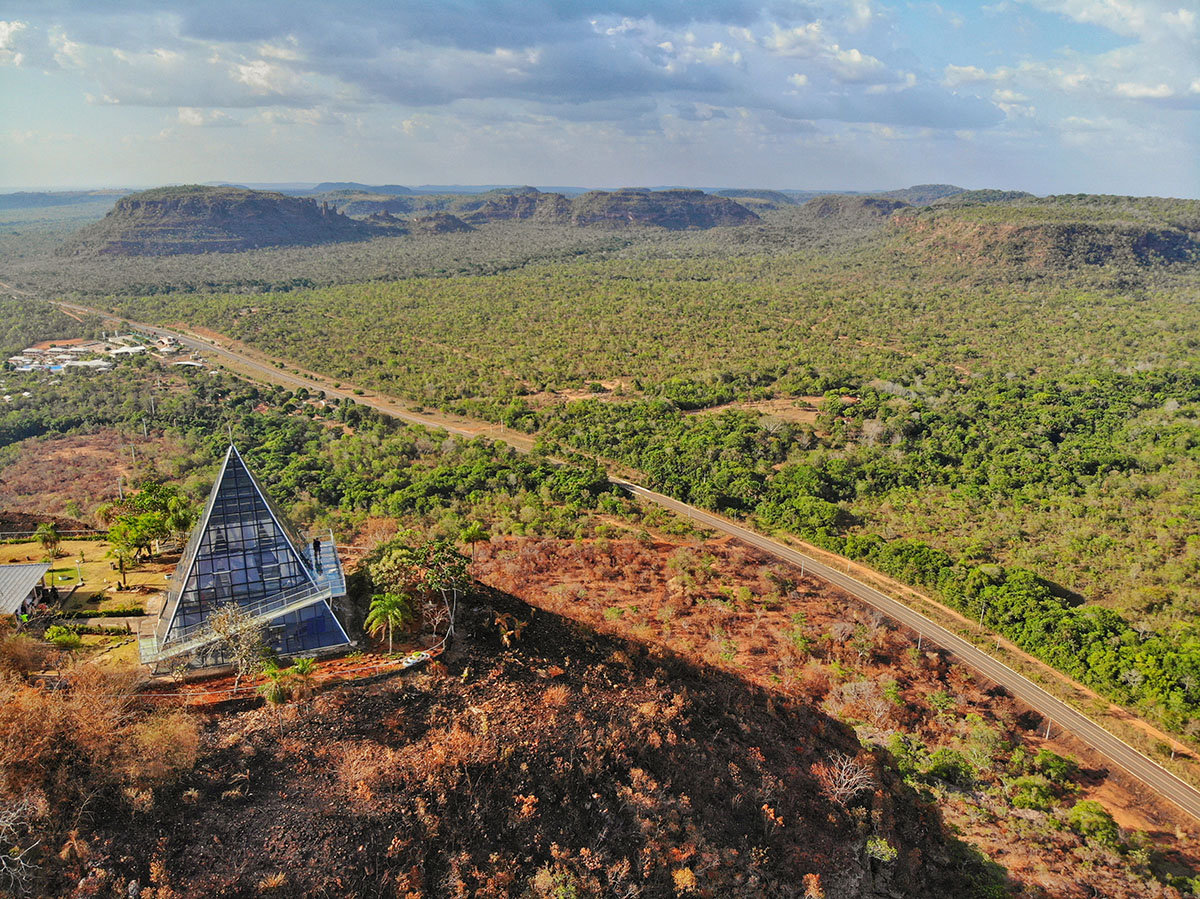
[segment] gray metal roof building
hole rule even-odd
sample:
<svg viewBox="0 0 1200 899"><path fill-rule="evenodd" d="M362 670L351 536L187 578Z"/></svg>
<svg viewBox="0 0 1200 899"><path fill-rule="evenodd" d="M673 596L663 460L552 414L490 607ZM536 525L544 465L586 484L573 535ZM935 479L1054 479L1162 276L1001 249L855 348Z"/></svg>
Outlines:
<svg viewBox="0 0 1200 899"><path fill-rule="evenodd" d="M42 563L0 564L0 615L15 615L49 569L50 565Z"/></svg>

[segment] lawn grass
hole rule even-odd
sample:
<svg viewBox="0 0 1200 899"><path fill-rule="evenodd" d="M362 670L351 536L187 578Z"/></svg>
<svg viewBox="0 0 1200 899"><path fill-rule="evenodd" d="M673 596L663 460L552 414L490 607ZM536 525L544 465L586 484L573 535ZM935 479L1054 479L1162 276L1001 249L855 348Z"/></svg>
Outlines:
<svg viewBox="0 0 1200 899"><path fill-rule="evenodd" d="M121 578L108 554L109 544L102 540L65 541L60 545L59 553L46 577L46 584L56 586L63 596L77 586L81 574L82 584L64 605L65 610L102 610L130 606L145 607L147 594L134 590L116 592L115 587ZM148 588L153 591L166 589L168 575L173 571L175 557L166 557L168 561L147 562L126 572L126 581L130 588ZM25 543L0 545L0 564L43 561L47 555L38 543L32 541Z"/></svg>

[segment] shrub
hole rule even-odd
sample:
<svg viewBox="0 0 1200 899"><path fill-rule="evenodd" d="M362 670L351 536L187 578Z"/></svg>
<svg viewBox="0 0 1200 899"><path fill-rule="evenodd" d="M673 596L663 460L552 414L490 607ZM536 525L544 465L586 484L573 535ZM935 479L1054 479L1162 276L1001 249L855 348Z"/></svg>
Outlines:
<svg viewBox="0 0 1200 899"><path fill-rule="evenodd" d="M924 750L918 740L896 731L888 738L887 749L895 761L897 769L902 776L907 778L917 773Z"/></svg>
<svg viewBox="0 0 1200 899"><path fill-rule="evenodd" d="M894 862L898 856L898 850L886 840L877 836L873 836L868 839L866 846L866 850L868 857L886 863Z"/></svg>
<svg viewBox="0 0 1200 899"><path fill-rule="evenodd" d="M1012 805L1017 808L1043 810L1048 810L1054 805L1055 793L1051 784L1044 777L1037 775L1018 777L1012 784Z"/></svg>
<svg viewBox="0 0 1200 899"><path fill-rule="evenodd" d="M70 629L81 635L114 636L122 636L132 633L127 625L114 626L94 625L74 625Z"/></svg>
<svg viewBox="0 0 1200 899"><path fill-rule="evenodd" d="M74 825L92 802L105 798L118 802L134 793L150 790L191 766L200 739L195 721L184 712L144 713L135 700L134 686L141 675L139 670L85 665L72 671L63 689L52 691L0 678L0 746L5 746L5 764L0 767L0 795L41 795L47 799L48 818L38 826Z"/></svg>
<svg viewBox="0 0 1200 899"><path fill-rule="evenodd" d="M1061 756L1047 749L1039 749L1033 763L1035 770L1054 783L1063 786L1073 783L1078 775L1078 764L1073 758Z"/></svg>
<svg viewBox="0 0 1200 899"><path fill-rule="evenodd" d="M957 750L943 747L932 753L925 771L926 777L931 777L962 788L970 788L975 782L974 770L969 761Z"/></svg>
<svg viewBox="0 0 1200 899"><path fill-rule="evenodd" d="M44 639L48 642L53 644L60 649L68 650L77 649L83 644L78 631L72 628L58 625L52 625L44 632Z"/></svg>
<svg viewBox="0 0 1200 899"><path fill-rule="evenodd" d="M199 733L195 720L185 712L176 710L152 716L134 724L130 730L131 743L136 750L127 771L127 777L150 784L164 783L194 766L199 749Z"/></svg>
<svg viewBox="0 0 1200 899"><path fill-rule="evenodd" d="M1109 812L1096 800L1082 800L1073 807L1068 814L1067 822L1070 827L1086 839L1097 844L1113 848L1119 845L1120 839L1119 829Z"/></svg>
<svg viewBox="0 0 1200 899"><path fill-rule="evenodd" d="M817 762L811 766L811 772L816 780L823 796L845 808L861 793L875 789L876 783L869 766L844 753L837 753L831 757L830 762Z"/></svg>
<svg viewBox="0 0 1200 899"><path fill-rule="evenodd" d="M57 612L56 618L63 619L98 618L125 617L141 617L146 615L145 609L138 607L126 606L117 608L90 610L86 609L63 611Z"/></svg>
<svg viewBox="0 0 1200 899"><path fill-rule="evenodd" d="M45 658L47 650L45 644L23 634L17 634L0 639L0 673L8 673L23 677L44 667Z"/></svg>
<svg viewBox="0 0 1200 899"><path fill-rule="evenodd" d="M947 712L955 707L957 703L956 699L946 690L940 689L929 694L928 699L930 706L940 714Z"/></svg>

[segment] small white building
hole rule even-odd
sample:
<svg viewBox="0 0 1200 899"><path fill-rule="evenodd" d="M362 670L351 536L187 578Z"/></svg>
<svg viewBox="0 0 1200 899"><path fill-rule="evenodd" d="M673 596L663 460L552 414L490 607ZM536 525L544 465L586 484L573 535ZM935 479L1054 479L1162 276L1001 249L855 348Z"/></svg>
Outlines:
<svg viewBox="0 0 1200 899"><path fill-rule="evenodd" d="M0 615L8 616L17 615L29 610L34 604L36 589L42 584L42 580L50 566L44 563L0 564Z"/></svg>

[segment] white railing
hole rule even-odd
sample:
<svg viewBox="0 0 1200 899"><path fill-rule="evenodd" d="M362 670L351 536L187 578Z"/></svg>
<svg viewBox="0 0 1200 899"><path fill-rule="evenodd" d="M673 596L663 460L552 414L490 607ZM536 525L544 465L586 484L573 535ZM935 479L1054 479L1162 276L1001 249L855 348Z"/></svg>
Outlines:
<svg viewBox="0 0 1200 899"><path fill-rule="evenodd" d="M316 588L306 586L270 596L250 604L237 604L240 609L249 616L247 624L265 623L320 602L327 602L335 595L342 595L332 591L329 585ZM181 631L169 640L161 640L155 631L148 635L139 634L139 657L142 664L152 664L166 659L193 652L220 639L204 622Z"/></svg>

